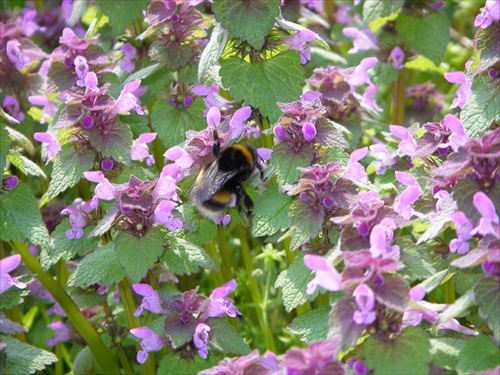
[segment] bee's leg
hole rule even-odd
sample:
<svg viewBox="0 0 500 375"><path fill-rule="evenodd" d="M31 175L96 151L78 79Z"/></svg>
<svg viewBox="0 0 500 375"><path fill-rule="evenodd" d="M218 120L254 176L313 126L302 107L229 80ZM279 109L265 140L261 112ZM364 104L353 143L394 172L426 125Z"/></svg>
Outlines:
<svg viewBox="0 0 500 375"><path fill-rule="evenodd" d="M246 194L242 186L240 185L239 185L235 187L236 199L236 205L240 213L242 212L247 216L251 215L251 214L253 210L253 203L249 196ZM242 202L246 209L247 210L243 209Z"/></svg>
<svg viewBox="0 0 500 375"><path fill-rule="evenodd" d="M217 157L220 151L220 143L217 129L214 129L213 132L214 143L213 145L212 152L215 158L216 157Z"/></svg>

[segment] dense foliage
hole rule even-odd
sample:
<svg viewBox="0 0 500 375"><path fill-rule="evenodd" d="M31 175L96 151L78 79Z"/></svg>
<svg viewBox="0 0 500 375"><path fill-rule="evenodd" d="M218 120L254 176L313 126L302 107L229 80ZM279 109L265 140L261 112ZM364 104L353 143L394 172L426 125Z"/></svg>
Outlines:
<svg viewBox="0 0 500 375"><path fill-rule="evenodd" d="M3 172L0 196L0 368L8 374L46 373L241 374L492 374L500 372L500 5L499 1L387 0L250 0L96 0L28 1L1 2L0 33L0 71L1 89L0 168ZM257 163L264 170L245 181L239 195L252 199L241 208L233 196L228 212L211 220L202 215L187 197L199 173L218 158L213 148L216 134L222 150L236 143L255 146Z"/></svg>

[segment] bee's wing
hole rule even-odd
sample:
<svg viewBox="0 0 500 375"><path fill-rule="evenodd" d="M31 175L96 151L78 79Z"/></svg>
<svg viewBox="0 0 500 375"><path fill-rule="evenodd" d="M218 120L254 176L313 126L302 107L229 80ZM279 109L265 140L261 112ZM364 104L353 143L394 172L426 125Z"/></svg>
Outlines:
<svg viewBox="0 0 500 375"><path fill-rule="evenodd" d="M219 170L217 160L208 167L200 172L195 182L189 195L189 200L191 204L200 204L206 202L215 195L229 179L235 176L238 172L237 170L233 171L223 171Z"/></svg>

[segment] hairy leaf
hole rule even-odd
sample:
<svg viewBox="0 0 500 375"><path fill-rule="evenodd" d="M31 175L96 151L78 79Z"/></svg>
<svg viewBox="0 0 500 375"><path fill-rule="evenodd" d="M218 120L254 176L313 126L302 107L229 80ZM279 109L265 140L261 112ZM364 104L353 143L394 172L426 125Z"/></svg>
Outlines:
<svg viewBox="0 0 500 375"><path fill-rule="evenodd" d="M218 318L211 318L207 320L207 322L211 329L209 336L209 344L218 350L224 353L229 353L241 355L245 355L251 352L250 348L246 342L240 337L231 324L224 319Z"/></svg>
<svg viewBox="0 0 500 375"><path fill-rule="evenodd" d="M305 293L307 284L314 278L309 268L306 267L303 260L304 255L300 252L288 269L280 273L274 286L282 289L283 300L286 311L289 312L294 308L305 303L310 298Z"/></svg>
<svg viewBox="0 0 500 375"><path fill-rule="evenodd" d="M317 341L322 341L327 339L327 333L329 329L329 315L332 307L328 304L326 304L315 310L309 310L295 318L287 328L293 333L300 336L301 340L307 343L311 343Z"/></svg>
<svg viewBox="0 0 500 375"><path fill-rule="evenodd" d="M292 198L284 194L279 192L277 183L273 185L273 186L265 190L255 203L253 214L253 218L252 235L257 237L266 235L269 236L281 231L285 231L290 227L289 211Z"/></svg>

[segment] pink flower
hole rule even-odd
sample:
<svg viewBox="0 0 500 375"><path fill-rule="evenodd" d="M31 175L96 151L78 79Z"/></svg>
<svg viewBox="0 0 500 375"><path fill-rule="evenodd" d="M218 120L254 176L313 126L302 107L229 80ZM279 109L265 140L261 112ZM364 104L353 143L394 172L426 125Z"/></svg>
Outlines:
<svg viewBox="0 0 500 375"><path fill-rule="evenodd" d="M20 42L14 39L7 41L6 48L6 52L9 59L15 66L18 70L22 70L26 66L30 64L30 60L28 56L24 55L22 51Z"/></svg>
<svg viewBox="0 0 500 375"><path fill-rule="evenodd" d="M174 161L176 165L177 165L182 169L188 169L193 163L193 161L191 157L184 149L179 146L174 146L170 148L162 155L169 160Z"/></svg>
<svg viewBox="0 0 500 375"><path fill-rule="evenodd" d="M304 256L304 261L305 265L315 273L315 277L312 281L308 283L306 293L309 294L313 294L315 291L318 285L329 291L336 291L341 290L341 277L337 270L321 256L308 254Z"/></svg>
<svg viewBox="0 0 500 375"><path fill-rule="evenodd" d="M460 86L456 93L457 97L453 101L450 107L450 109L457 107L462 108L464 107L466 103L469 96L472 92L471 85L472 87L472 81L462 72L452 72L448 73L445 73L444 76L447 81L451 83L459 84Z"/></svg>
<svg viewBox="0 0 500 375"><path fill-rule="evenodd" d="M137 353L137 359L138 363L143 364L147 359L149 352L158 351L162 349L163 347L168 346L168 341L158 335L147 327L140 327L129 330L133 335L142 340L140 345L143 350Z"/></svg>
<svg viewBox="0 0 500 375"><path fill-rule="evenodd" d="M210 328L209 326L203 323L198 323L193 336L193 342L195 346L198 350L198 354L199 354L201 358L206 359L208 355L208 344Z"/></svg>
<svg viewBox="0 0 500 375"><path fill-rule="evenodd" d="M142 313L143 309L145 309L154 313L158 314L167 312L162 308L162 303L157 293L150 285L146 284L133 284L132 288L134 292L143 297L141 304L137 309L133 315L138 316Z"/></svg>
<svg viewBox="0 0 500 375"><path fill-rule="evenodd" d="M365 157L367 154L368 150L367 146L363 148L359 149L352 152L345 171L343 177L354 182L359 181L366 183L368 182L368 176L365 169L363 165L361 165L358 161Z"/></svg>
<svg viewBox="0 0 500 375"><path fill-rule="evenodd" d="M403 50L398 46L396 46L391 52L392 65L395 69L400 70L404 68L404 63L405 55Z"/></svg>
<svg viewBox="0 0 500 375"><path fill-rule="evenodd" d="M414 154L417 147L417 144L413 137L405 127L397 125L390 125L390 131L393 135L401 140L398 146L398 150L402 153L408 156L412 157Z"/></svg>
<svg viewBox="0 0 500 375"><path fill-rule="evenodd" d="M440 147L445 147L450 146L454 151L458 151L459 147L464 145L469 142L469 138L460 120L455 116L451 114L446 114L442 122L446 127L446 128L452 132L452 134L449 138L448 142Z"/></svg>
<svg viewBox="0 0 500 375"><path fill-rule="evenodd" d="M372 290L367 284L361 284L354 290L353 294L356 304L358 308L353 314L353 319L356 324L370 324L374 322L376 318L376 314L373 310L375 306L375 298L374 294Z"/></svg>
<svg viewBox="0 0 500 375"><path fill-rule="evenodd" d="M481 235L492 234L498 238L500 236L499 229L499 218L496 212L495 206L488 196L484 193L480 191L475 193L473 199L473 203L475 207L479 212L482 216L477 227L472 230L471 234L476 234L476 233Z"/></svg>
<svg viewBox="0 0 500 375"><path fill-rule="evenodd" d="M156 137L157 133L142 133L139 137L133 144L131 150L131 159L134 160L146 159L146 165L149 166L153 165L155 162L153 155L149 154L149 149L147 144L153 141Z"/></svg>
<svg viewBox="0 0 500 375"><path fill-rule="evenodd" d="M71 332L67 326L61 321L57 321L49 324L47 326L55 331L54 336L55 337L47 339L46 344L46 345L50 347L54 347L57 343L69 341L71 338Z"/></svg>
<svg viewBox="0 0 500 375"><path fill-rule="evenodd" d="M16 255L9 256L5 258L0 260L0 294L4 293L7 290L12 286L16 286L17 288L22 289L26 288L27 286L26 284L19 281L15 277L11 277L8 273L18 267L21 261L21 255L15 254Z"/></svg>
<svg viewBox="0 0 500 375"><path fill-rule="evenodd" d="M394 230L397 228L393 220L388 218L384 218L380 223L374 226L370 234L370 244L371 246L369 250L374 258L380 257L386 259L386 258L398 260L400 248L396 245L391 246L394 236Z"/></svg>
<svg viewBox="0 0 500 375"><path fill-rule="evenodd" d="M40 142L48 143L47 150L47 154L46 165L54 158L61 149L62 146L58 140L52 137L53 136L48 133L38 132L34 134L34 139Z"/></svg>
<svg viewBox="0 0 500 375"><path fill-rule="evenodd" d="M377 45L378 40L375 34L374 34L368 29L359 30L359 29L352 27L347 27L343 29L343 33L346 37L354 38L353 47L347 53L352 54L362 51L373 50L377 51L380 49Z"/></svg>

